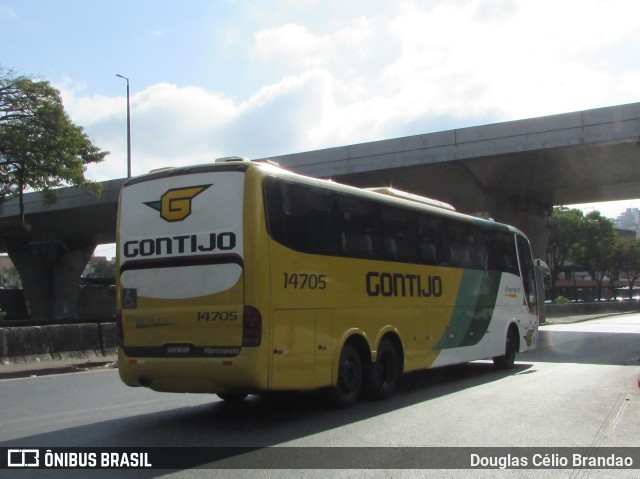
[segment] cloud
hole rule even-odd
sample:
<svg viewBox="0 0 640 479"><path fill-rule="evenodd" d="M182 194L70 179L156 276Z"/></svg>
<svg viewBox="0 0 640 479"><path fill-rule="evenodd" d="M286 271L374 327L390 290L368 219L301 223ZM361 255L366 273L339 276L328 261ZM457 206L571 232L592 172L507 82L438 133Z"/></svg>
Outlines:
<svg viewBox="0 0 640 479"><path fill-rule="evenodd" d="M255 34L255 52L262 61L268 61L272 59L279 59L279 61L288 61L303 68L323 62L323 57L327 54L326 49L328 46L326 40L310 33L305 26L293 24L288 24L278 28L260 31Z"/></svg>
<svg viewBox="0 0 640 479"><path fill-rule="evenodd" d="M353 8L353 15L330 25L297 18L256 30L246 50L238 50L261 83L244 99L226 91L213 91L200 87L158 83L132 95L132 155L135 175L153 168L206 162L218 157L238 154L255 158L501 121L638 101L637 90L640 72L635 56L640 44L640 4L635 0L553 0L474 0L432 3L406 1L379 14ZM98 146L113 152L105 164L93 167L89 174L98 179L121 177L125 171L125 97L86 96L80 87L65 83L61 89L72 119L85 127ZM228 42L234 42L239 30L234 27L225 33Z"/></svg>
<svg viewBox="0 0 640 479"><path fill-rule="evenodd" d="M141 174L158 167L187 165L212 160L216 152L211 143L221 130L238 115L239 109L230 99L219 93L207 91L198 87L179 87L161 82L131 96L131 111L132 161L134 174ZM69 88L61 88L67 111L75 122L83 126L96 145L112 153L103 164L94 166L88 174L97 180L125 176L126 140L126 97L82 97Z"/></svg>
<svg viewBox="0 0 640 479"><path fill-rule="evenodd" d="M323 33L314 33L307 26L293 23L274 28L260 30L254 34L253 54L257 60L272 68L279 68L283 75L297 74L315 69L328 69L343 79L351 79L368 73L380 63L380 51L373 48L375 29L373 21L361 16L342 28Z"/></svg>
<svg viewBox="0 0 640 479"><path fill-rule="evenodd" d="M195 87L179 87L166 83L158 84L131 96L132 161L134 174L140 174L162 166L179 166L207 162L221 156L242 155L255 158L287 153L314 143L314 126L321 126L331 108L331 79L327 72L318 70L298 76L287 77L273 85L265 86L244 102L237 103L225 95ZM112 153L102 165L92 166L87 175L99 180L125 176L126 140L126 103L124 97L79 97L71 88L61 88L67 110L74 121L83 126L96 145Z"/></svg>
<svg viewBox="0 0 640 479"><path fill-rule="evenodd" d="M335 109L332 96L332 77L326 70L314 70L303 75L286 77L276 84L262 88L246 102L240 105L238 116L223 130L223 142L230 148L242 152L245 156L262 157L298 151L312 145L322 146L324 138L318 138L318 132L324 130L323 126Z"/></svg>
<svg viewBox="0 0 640 479"><path fill-rule="evenodd" d="M393 85L403 84L404 88L395 98L395 104L405 106L405 110L430 114L447 112L460 117L492 111L502 119L522 118L596 106L618 88L605 65L585 61L585 54L590 51L614 48L625 34L638 28L638 18L613 19L622 11L640 11L636 3L623 0L615 2L581 1L552 2L548 1L529 2L477 0L472 2L439 4L431 10L419 8L416 3L405 3L401 14L391 24L391 30L402 44L402 53L394 63L388 66L381 82L381 89L388 92Z"/></svg>

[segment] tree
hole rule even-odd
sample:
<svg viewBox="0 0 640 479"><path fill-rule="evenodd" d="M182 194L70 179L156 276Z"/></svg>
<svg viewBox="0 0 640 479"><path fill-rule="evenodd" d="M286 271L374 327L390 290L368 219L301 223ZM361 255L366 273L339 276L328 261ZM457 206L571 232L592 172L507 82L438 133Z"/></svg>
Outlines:
<svg viewBox="0 0 640 479"><path fill-rule="evenodd" d="M19 196L20 212L24 226L24 213L23 194L25 189L41 190L52 201L55 197L53 188L66 185L85 185L91 187L95 193L99 193L98 185L85 178L84 173L88 164L101 162L108 153L97 148L84 132L82 127L75 125L65 112L59 92L46 81L33 79L10 71L5 71L0 68L0 193L3 197L10 196Z"/></svg>
<svg viewBox="0 0 640 479"><path fill-rule="evenodd" d="M600 301L602 294L602 286L605 279L611 275L612 253L614 249L616 234L612 221L601 215L600 211L594 211L585 216L584 228L584 232L578 246L578 253L577 258L580 265L586 268L592 279L596 281L598 290L597 295Z"/></svg>
<svg viewBox="0 0 640 479"><path fill-rule="evenodd" d="M90 276L94 278L115 278L115 263L110 261L99 259L94 259L90 260Z"/></svg>
<svg viewBox="0 0 640 479"><path fill-rule="evenodd" d="M609 279L609 286L612 298L616 301L618 294L616 287L616 282L619 281L624 270L625 262L626 260L625 255L626 253L623 241L629 238L622 238L616 231L613 245L611 247L608 271L607 275Z"/></svg>
<svg viewBox="0 0 640 479"><path fill-rule="evenodd" d="M633 299L633 290L635 282L640 278L640 243L634 237L623 237L618 240L618 246L616 249L620 250L622 259L621 270L626 276L629 282L628 291L629 299Z"/></svg>
<svg viewBox="0 0 640 479"><path fill-rule="evenodd" d="M579 209L571 209L564 207L556 207L552 213L550 227L550 236L548 244L548 263L551 275L551 285L552 297L555 298L555 289L556 281L560 272L569 260L575 261L577 251L577 247L580 243L584 228L584 214Z"/></svg>

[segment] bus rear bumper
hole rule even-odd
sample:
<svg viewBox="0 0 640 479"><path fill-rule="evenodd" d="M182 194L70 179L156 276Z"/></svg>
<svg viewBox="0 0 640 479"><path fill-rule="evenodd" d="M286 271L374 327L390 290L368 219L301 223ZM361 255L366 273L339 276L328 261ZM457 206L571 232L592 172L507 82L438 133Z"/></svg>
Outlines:
<svg viewBox="0 0 640 479"><path fill-rule="evenodd" d="M238 356L234 358L152 358L128 357L120 347L118 354L118 366L120 377L123 383L132 387L147 387L153 390L162 392L199 393L212 393L240 391L245 392L251 392L263 390L267 388L266 372L260 371L256 365L263 364L256 359L257 351L245 350Z"/></svg>

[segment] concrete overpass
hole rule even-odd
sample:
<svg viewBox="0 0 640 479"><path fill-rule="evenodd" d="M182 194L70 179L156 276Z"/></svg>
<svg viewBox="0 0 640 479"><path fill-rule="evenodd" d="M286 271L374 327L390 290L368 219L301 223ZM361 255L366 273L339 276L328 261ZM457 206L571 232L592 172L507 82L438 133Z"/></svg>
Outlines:
<svg viewBox="0 0 640 479"><path fill-rule="evenodd" d="M520 227L532 238L535 256L544 257L548 233L548 217L553 205L640 198L640 103L624 105L379 141L268 158L293 171L359 186L387 185L450 202L463 212L486 212L498 220ZM115 225L118 192L124 179L105 182L103 196L97 199L81 189L69 188L59 190L57 203L48 206L40 194L31 192L24 197L29 231L19 227L17 200L6 201L0 214L0 242L20 271L32 314L36 317L66 317L75 315L75 292L78 278L96 245L115 241Z"/></svg>
<svg viewBox="0 0 640 479"><path fill-rule="evenodd" d="M269 158L294 171L358 186L388 185L448 202L463 212L487 212L497 220L518 226L531 237L536 256L544 258L547 240L547 217L554 205L570 204L640 198L640 103L624 105L413 136Z"/></svg>
<svg viewBox="0 0 640 479"><path fill-rule="evenodd" d="M84 188L69 187L56 190L58 200L50 205L40 193L27 193L24 197L26 228L21 223L18 199L11 199L0 205L0 251L7 252L20 274L30 316L37 319L58 319L75 317L79 278L97 245L115 242L118 195L124 179L101 182L103 189L101 196L97 198Z"/></svg>

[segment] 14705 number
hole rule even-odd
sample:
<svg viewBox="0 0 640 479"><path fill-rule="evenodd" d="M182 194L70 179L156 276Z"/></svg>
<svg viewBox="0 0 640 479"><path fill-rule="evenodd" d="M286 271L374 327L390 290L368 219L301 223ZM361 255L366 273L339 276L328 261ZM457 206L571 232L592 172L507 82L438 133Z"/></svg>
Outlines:
<svg viewBox="0 0 640 479"><path fill-rule="evenodd" d="M327 286L326 275L322 275L298 273L290 273L284 272L284 288L299 289L317 289L321 290L326 289Z"/></svg>
<svg viewBox="0 0 640 479"><path fill-rule="evenodd" d="M197 321L233 321L238 319L238 312L234 311L207 311L203 312L197 312Z"/></svg>

